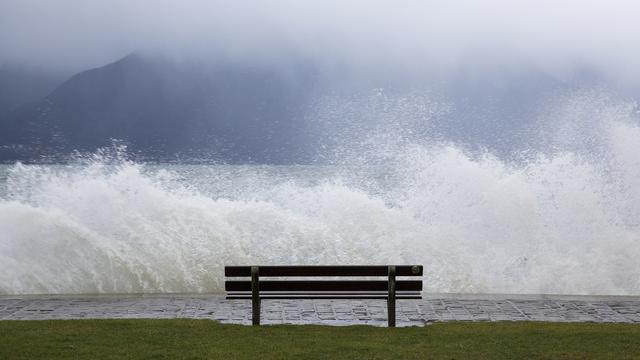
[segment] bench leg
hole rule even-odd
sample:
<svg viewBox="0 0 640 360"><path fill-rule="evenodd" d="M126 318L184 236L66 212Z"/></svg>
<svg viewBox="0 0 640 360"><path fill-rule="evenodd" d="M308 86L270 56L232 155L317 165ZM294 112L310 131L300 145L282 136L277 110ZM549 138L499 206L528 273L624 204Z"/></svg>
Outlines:
<svg viewBox="0 0 640 360"><path fill-rule="evenodd" d="M395 266L389 266L388 269L388 327L396 327L396 270Z"/></svg>
<svg viewBox="0 0 640 360"><path fill-rule="evenodd" d="M259 286L259 268L256 266L251 266L251 277L252 299L252 325L260 325L260 307Z"/></svg>

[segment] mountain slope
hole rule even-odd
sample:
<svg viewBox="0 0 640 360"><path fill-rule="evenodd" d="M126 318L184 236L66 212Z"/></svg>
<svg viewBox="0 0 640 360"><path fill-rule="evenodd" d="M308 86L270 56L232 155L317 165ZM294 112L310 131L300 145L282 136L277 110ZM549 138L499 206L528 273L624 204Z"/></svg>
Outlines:
<svg viewBox="0 0 640 360"><path fill-rule="evenodd" d="M152 158L169 158L177 154L196 151L202 154L213 154L227 161L281 162L300 155L291 153L298 147L296 142L303 128L301 121L308 95L313 85L311 76L302 69L280 68L254 68L228 64L214 66L183 66L161 61L151 61L137 55L131 55L112 64L75 75L43 99L13 111L2 121L2 139L5 149L0 151L0 158L33 158L52 153L66 153L74 150L91 151L110 144L114 138L129 144L130 150Z"/></svg>
<svg viewBox="0 0 640 360"><path fill-rule="evenodd" d="M64 75L36 70L9 66L0 67L0 115L5 113L27 103L38 100L45 96L52 91L64 81Z"/></svg>

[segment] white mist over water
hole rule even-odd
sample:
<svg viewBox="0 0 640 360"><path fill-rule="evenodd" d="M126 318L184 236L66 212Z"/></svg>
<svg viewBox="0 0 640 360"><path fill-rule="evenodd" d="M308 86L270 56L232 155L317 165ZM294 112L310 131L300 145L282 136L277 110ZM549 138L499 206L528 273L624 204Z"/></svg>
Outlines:
<svg viewBox="0 0 640 360"><path fill-rule="evenodd" d="M0 180L6 188L0 199L0 294L57 293L214 292L223 290L223 265L235 264L352 264L417 263L425 265L425 290L442 292L594 294L640 294L640 128L635 104L591 94L559 100L541 121L535 146L519 160L504 160L488 152L469 152L463 146L444 142L393 141L388 135L368 138L369 152L347 153L337 166L306 166L146 165L125 160L123 154L106 152L80 158L65 166L15 164L0 169Z"/></svg>

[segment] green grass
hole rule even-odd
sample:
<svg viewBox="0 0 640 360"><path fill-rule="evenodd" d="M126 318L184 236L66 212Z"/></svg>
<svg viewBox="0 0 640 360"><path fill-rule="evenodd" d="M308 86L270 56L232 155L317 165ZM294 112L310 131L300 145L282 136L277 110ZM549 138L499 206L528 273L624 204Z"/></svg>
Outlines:
<svg viewBox="0 0 640 360"><path fill-rule="evenodd" d="M0 359L413 359L621 359L640 358L640 325L626 324L594 324L588 323L572 324L527 322L465 323L460 322L440 323L422 328L378 328L363 326L333 327L319 326L271 326L255 327L235 325L222 325L211 320L65 320L43 321L0 321Z"/></svg>

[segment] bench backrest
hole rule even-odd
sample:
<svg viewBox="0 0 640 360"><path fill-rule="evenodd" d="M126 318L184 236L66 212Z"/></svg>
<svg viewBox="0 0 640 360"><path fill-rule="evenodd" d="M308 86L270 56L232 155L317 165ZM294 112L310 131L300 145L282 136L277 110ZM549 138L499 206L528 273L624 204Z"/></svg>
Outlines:
<svg viewBox="0 0 640 360"><path fill-rule="evenodd" d="M260 298L359 298L380 299L389 297L390 286L393 286L394 296L400 299L414 299L421 298L422 280L396 280L395 277L418 277L423 275L423 267L419 265L398 265L356 266L225 266L225 277L251 277L251 280L226 280L225 285L228 299L247 299L252 297L252 290L258 291ZM264 277L385 277L385 280L362 279L354 280L261 280Z"/></svg>

